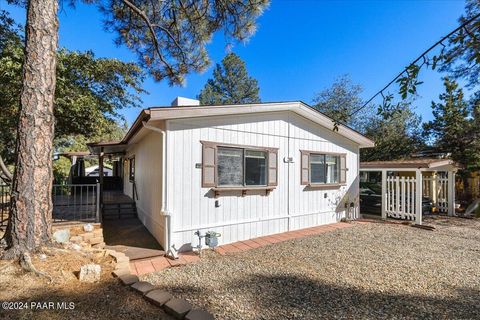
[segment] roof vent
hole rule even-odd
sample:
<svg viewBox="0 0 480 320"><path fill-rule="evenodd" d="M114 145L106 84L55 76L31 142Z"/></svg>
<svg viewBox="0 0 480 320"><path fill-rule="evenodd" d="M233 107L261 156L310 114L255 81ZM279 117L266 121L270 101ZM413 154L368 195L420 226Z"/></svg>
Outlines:
<svg viewBox="0 0 480 320"><path fill-rule="evenodd" d="M183 97L177 97L171 102L171 106L198 106L200 105L200 101L199 100L191 99Z"/></svg>

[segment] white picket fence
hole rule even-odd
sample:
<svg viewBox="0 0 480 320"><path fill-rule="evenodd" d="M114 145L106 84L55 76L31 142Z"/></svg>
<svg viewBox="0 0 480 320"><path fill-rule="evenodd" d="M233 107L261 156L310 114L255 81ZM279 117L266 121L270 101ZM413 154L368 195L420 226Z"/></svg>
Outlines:
<svg viewBox="0 0 480 320"><path fill-rule="evenodd" d="M386 213L387 217L399 218L402 219L416 221L416 177L407 177L389 176L386 180ZM448 212L448 178L443 176L438 176L434 177L428 176L424 176L422 179L422 195L429 198L434 204L440 212Z"/></svg>
<svg viewBox="0 0 480 320"><path fill-rule="evenodd" d="M386 211L387 217L399 218L414 221L416 216L416 207L415 203L416 199L415 195L416 181L415 177L400 177L387 177L386 181L387 185L386 202Z"/></svg>
<svg viewBox="0 0 480 320"><path fill-rule="evenodd" d="M448 178L443 176L438 176L434 177L430 176L424 176L423 179L423 196L427 197L432 200L432 201L439 211L444 213L448 212Z"/></svg>

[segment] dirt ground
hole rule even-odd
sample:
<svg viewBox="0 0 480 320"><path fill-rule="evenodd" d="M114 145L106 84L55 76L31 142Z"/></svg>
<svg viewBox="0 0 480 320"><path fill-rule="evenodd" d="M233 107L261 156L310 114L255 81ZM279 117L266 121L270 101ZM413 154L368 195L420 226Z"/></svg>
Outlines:
<svg viewBox="0 0 480 320"><path fill-rule="evenodd" d="M2 305L0 309L0 319L47 319L51 320L64 319L170 319L157 307L147 302L136 293L120 284L120 282L111 275L113 264L111 258L100 253L83 256L77 252L69 252L49 251L45 260L39 260L39 253L32 256L33 263L38 270L46 273L52 277L52 283L46 278L22 271L18 264L0 260L0 301ZM93 284L80 282L76 276L81 266L91 262L99 263L102 268L101 281ZM11 302L6 305L5 302Z"/></svg>

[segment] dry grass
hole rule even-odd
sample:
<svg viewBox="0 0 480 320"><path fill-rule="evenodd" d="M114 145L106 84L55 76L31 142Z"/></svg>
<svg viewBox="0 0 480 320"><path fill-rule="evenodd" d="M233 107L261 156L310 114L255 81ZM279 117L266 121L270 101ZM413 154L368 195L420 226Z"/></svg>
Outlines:
<svg viewBox="0 0 480 320"><path fill-rule="evenodd" d="M165 314L158 308L145 301L142 297L120 284L118 280L111 277L112 265L111 258L100 253L91 253L85 256L75 252L48 251L47 259L39 260L39 254L34 255L32 259L37 269L50 275L53 279L52 283L47 279L22 271L18 264L0 260L0 301L43 302L73 302L74 310L36 310L28 309L17 311L0 309L0 319L100 319L166 319ZM81 266L91 262L99 263L102 267L101 281L93 284L80 282L76 275Z"/></svg>

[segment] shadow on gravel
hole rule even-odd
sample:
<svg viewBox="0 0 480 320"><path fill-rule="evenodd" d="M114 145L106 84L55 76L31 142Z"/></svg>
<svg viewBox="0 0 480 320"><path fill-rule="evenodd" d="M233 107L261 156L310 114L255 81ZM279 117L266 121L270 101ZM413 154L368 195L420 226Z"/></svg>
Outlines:
<svg viewBox="0 0 480 320"><path fill-rule="evenodd" d="M333 318L375 318L382 319L386 317L407 318L451 318L474 319L480 315L480 291L464 288L458 289L458 298L443 299L426 296L419 296L365 291L349 287L342 287L294 276L271 276L256 275L235 284L239 291L247 291L255 287L259 288L257 297L255 301L256 309L260 312L266 308L273 308L284 311L281 314L304 314L305 316Z"/></svg>
<svg viewBox="0 0 480 320"><path fill-rule="evenodd" d="M120 284L117 279L108 279L99 283L91 284L78 283L77 288L56 286L49 287L48 289L34 288L27 294L20 295L14 292L2 296L2 301L22 302L22 305L17 303L15 308L8 310L0 308L0 319L25 319L46 320L81 319L98 319L113 320L122 319L126 320L135 319L150 319L173 320L170 316L166 315L161 309L147 302L138 294L131 289ZM45 286L49 286L45 280Z"/></svg>
<svg viewBox="0 0 480 320"><path fill-rule="evenodd" d="M274 276L256 275L250 277L246 277L239 281L231 282L228 287L229 295L235 295L238 301L248 301L248 305L240 305L238 309L249 309L249 314L255 313L258 319L275 319L279 317L287 319L384 319L389 318L414 319L477 319L480 312L480 291L469 288L457 288L459 298L451 298L447 299L431 297L366 291L350 287L343 287L311 280L296 276ZM190 298L200 295L211 294L211 299L207 299L209 306L200 306L214 313L216 309L221 309L222 302L216 298L215 294L191 287L172 286L163 288L175 294L180 294Z"/></svg>

